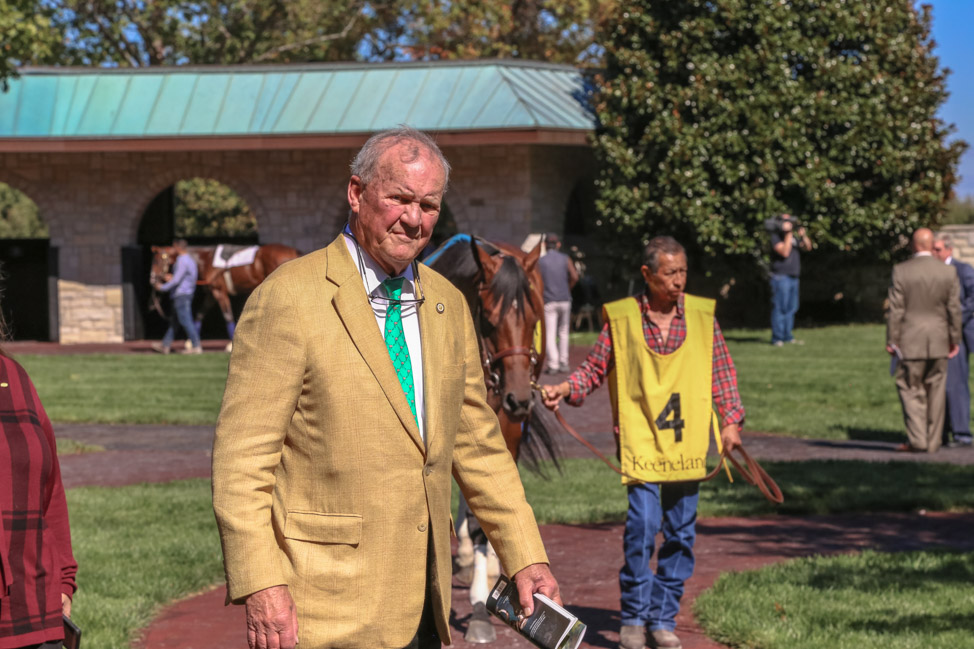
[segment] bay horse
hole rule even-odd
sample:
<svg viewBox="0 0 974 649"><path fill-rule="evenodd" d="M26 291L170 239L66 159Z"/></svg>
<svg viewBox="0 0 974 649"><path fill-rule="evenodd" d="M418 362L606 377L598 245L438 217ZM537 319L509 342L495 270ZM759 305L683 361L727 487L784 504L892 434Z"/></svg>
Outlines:
<svg viewBox="0 0 974 649"><path fill-rule="evenodd" d="M276 268L287 261L297 258L301 254L294 248L279 244L266 244L258 246L188 246L188 253L196 262L198 269L198 285L205 287L207 297L196 313L195 322L198 331L212 298L219 307L226 324L228 338L232 341L235 328L235 321L230 300L231 296L250 293ZM153 259L150 274L150 283L153 289L154 308L162 315L155 286L164 281L176 258L175 249L171 246L152 246ZM250 248L257 248L250 263L224 268L215 263L218 247L239 251Z"/></svg>
<svg viewBox="0 0 974 649"><path fill-rule="evenodd" d="M516 462L523 451L529 466L537 468L545 455L558 463L553 440L539 418L534 417L534 389L543 366L544 347L542 281L537 265L541 250L541 243L528 253L504 243L493 243L465 234L459 234L447 240L423 262L443 275L463 293L470 309L478 337L488 403L498 415L505 442ZM485 602L489 591L488 574L492 569L497 574L496 557L462 496L457 518L460 548L458 552L459 580L470 579L470 598L473 610L465 637L466 642L484 643L496 640L496 632L486 611ZM536 331L541 328L540 341L536 341Z"/></svg>

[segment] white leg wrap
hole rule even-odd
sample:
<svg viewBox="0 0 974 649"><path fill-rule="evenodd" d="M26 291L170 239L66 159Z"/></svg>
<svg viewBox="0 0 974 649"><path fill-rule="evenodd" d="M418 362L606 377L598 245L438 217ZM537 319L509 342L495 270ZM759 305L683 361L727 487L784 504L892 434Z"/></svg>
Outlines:
<svg viewBox="0 0 974 649"><path fill-rule="evenodd" d="M482 545L476 545L474 549L473 577L471 582L469 595L471 604L483 603L486 602L489 590L487 572L487 567L486 546Z"/></svg>

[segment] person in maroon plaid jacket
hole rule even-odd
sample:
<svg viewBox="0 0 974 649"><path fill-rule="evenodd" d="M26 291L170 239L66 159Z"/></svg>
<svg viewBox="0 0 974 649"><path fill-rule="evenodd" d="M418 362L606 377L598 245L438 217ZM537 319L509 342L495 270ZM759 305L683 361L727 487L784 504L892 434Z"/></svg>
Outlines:
<svg viewBox="0 0 974 649"><path fill-rule="evenodd" d="M58 649L64 636L62 614L70 616L72 596L77 587L75 579L77 565L72 552L67 508L52 426L42 406L35 389L25 370L0 349L0 424L4 433L0 444L0 649L27 648Z"/></svg>

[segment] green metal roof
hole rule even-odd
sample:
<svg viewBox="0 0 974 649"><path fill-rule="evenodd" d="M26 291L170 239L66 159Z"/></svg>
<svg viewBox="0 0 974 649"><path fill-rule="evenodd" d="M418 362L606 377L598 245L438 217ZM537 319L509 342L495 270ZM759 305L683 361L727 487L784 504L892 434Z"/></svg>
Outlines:
<svg viewBox="0 0 974 649"><path fill-rule="evenodd" d="M138 138L318 135L367 133L402 124L434 132L475 130L540 129L591 131L595 122L587 102L587 86L580 71L568 66L509 61L431 62L427 63L211 67L175 67L139 69L67 68L25 69L0 96L0 139Z"/></svg>

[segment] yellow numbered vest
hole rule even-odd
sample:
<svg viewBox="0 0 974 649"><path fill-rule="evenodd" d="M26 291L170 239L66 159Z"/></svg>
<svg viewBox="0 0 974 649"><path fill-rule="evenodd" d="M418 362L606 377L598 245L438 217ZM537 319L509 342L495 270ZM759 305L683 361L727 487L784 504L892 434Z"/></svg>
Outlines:
<svg viewBox="0 0 974 649"><path fill-rule="evenodd" d="M604 318L610 323L613 347L614 367L608 378L614 418L619 427L623 484L650 483L701 480L706 474L706 459L711 429L721 446L712 405L712 375L714 300L686 295L684 301L687 334L684 342L674 353L664 355L651 350L646 343L639 304L635 298L627 298L604 305Z"/></svg>

